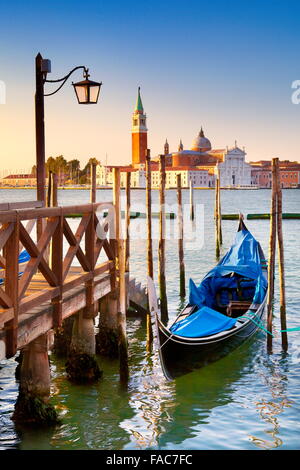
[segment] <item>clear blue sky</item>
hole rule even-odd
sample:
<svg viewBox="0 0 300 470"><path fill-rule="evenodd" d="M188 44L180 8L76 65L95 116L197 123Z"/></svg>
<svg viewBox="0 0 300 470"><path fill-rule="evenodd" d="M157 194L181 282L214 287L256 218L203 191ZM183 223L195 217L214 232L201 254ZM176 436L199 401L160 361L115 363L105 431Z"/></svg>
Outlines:
<svg viewBox="0 0 300 470"><path fill-rule="evenodd" d="M5 81L7 88L6 105L0 105L0 168L27 169L35 162L34 124L34 58L39 51L52 62L51 79L62 77L74 66L83 64L90 68L91 79L104 82L97 106L80 106L76 103L70 81L56 96L46 98L46 156L62 154L67 158L78 158L84 163L91 155L104 161L107 152L109 164L125 164L131 161L131 116L136 99L137 87L140 86L144 107L148 117L148 140L153 156L163 151L163 144L167 136L171 150L176 150L181 137L185 148L189 148L194 137L202 125L214 148L231 147L236 139L239 146L245 146L248 160L275 157L300 160L299 141L300 107L291 103L292 82L300 78L300 2L292 0L269 0L153 1L149 2L105 1L18 1L5 2L1 0L0 19L0 80ZM79 72L71 78L76 81L82 78Z"/></svg>

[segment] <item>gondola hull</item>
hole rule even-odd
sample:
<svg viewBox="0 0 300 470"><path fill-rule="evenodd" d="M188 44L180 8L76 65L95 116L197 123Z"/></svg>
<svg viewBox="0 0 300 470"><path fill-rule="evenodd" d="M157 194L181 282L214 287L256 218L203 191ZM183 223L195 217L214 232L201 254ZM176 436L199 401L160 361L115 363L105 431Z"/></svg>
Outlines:
<svg viewBox="0 0 300 470"><path fill-rule="evenodd" d="M257 323L263 319L266 299L260 306L252 320L249 320L239 326L218 335L214 335L210 337L193 339L173 335L161 322L156 315L156 324L158 339L158 345L160 358L163 371L165 376L168 380L172 380L180 376L218 360L227 355L256 333L258 328Z"/></svg>
<svg viewBox="0 0 300 470"><path fill-rule="evenodd" d="M161 364L165 377L170 380L213 362L227 355L255 334L262 324L266 304L268 287L267 276L267 265L262 248L247 229L241 217L239 223L238 231L234 243L219 263L211 270L207 274L198 287L190 280L190 290L189 303L176 318L172 325L168 328L161 322L158 316L157 299L153 280L148 277L148 291L150 311L155 314L155 333ZM221 299L220 288L231 293L231 298ZM231 321L225 321L226 316L231 317Z"/></svg>

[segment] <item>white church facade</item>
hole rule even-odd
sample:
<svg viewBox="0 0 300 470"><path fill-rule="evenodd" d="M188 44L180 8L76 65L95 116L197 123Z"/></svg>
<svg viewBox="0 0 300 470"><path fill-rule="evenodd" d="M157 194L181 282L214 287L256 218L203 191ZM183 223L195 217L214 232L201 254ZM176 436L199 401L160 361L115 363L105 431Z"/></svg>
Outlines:
<svg viewBox="0 0 300 470"><path fill-rule="evenodd" d="M252 168L250 164L246 163L245 160L246 152L235 145L235 147L231 149L227 149L224 154L222 162L218 162L215 168L215 176L219 171L221 187L226 188L244 188L251 187L251 172Z"/></svg>

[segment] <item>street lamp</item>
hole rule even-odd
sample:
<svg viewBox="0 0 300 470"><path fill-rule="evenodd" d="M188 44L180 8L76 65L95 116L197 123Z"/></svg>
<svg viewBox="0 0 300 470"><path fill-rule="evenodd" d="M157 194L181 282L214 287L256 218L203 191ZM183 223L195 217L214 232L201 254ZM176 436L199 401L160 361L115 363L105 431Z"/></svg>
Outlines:
<svg viewBox="0 0 300 470"><path fill-rule="evenodd" d="M45 141L44 118L44 97L53 95L59 91L64 85L68 79L76 70L83 69L84 80L76 83L72 83L76 94L77 99L79 104L96 104L98 99L102 82L100 83L89 80L88 69L84 66L78 66L72 69L67 75L60 79L54 80L47 80L47 74L51 72L51 61L43 58L40 53L36 57L35 65L36 73L35 115L36 121L36 165L37 187L37 199L45 203L45 187L44 189L46 175L45 168ZM59 87L54 92L46 94L44 92L44 83L60 83Z"/></svg>
<svg viewBox="0 0 300 470"><path fill-rule="evenodd" d="M75 83L72 82L76 95L79 104L95 104L97 103L101 85L102 83L95 82L88 79L89 75L88 72L88 68L84 73L85 80Z"/></svg>

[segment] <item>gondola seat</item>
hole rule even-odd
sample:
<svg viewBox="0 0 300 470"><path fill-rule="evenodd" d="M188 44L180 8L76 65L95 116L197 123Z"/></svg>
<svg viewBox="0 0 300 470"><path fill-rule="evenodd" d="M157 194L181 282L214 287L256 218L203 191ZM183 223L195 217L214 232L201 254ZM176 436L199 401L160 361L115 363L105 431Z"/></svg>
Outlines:
<svg viewBox="0 0 300 470"><path fill-rule="evenodd" d="M219 312L208 307L204 306L186 318L175 323L170 327L170 331L174 334L184 337L195 338L213 335L229 329L233 328L237 320L224 315Z"/></svg>
<svg viewBox="0 0 300 470"><path fill-rule="evenodd" d="M251 304L251 302L247 301L231 301L227 307L226 314L230 317L235 318L243 314L250 308Z"/></svg>

